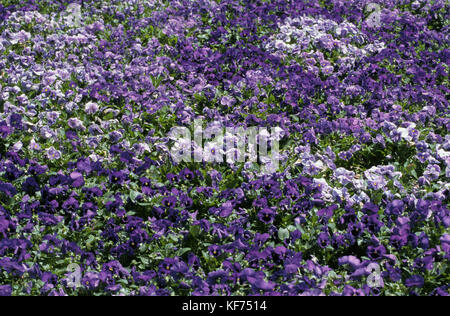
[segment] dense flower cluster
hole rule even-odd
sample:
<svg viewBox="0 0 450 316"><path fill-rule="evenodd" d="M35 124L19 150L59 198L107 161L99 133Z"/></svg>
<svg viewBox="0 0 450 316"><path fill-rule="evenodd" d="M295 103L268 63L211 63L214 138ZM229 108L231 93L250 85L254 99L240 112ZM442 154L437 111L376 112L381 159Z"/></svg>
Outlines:
<svg viewBox="0 0 450 316"><path fill-rule="evenodd" d="M65 1L5 0L0 6L0 295L416 295L449 295L450 191L449 31L450 7L445 0L351 0L201 0ZM190 127L197 118L210 127L274 128L280 148L278 171L269 174L261 172L265 161L221 162L175 161L170 153L174 145L171 133L176 126ZM213 156L227 148L203 148ZM378 23L368 23L371 14L378 14ZM368 4L376 4L378 11L368 11ZM70 11L67 2L79 9Z"/></svg>

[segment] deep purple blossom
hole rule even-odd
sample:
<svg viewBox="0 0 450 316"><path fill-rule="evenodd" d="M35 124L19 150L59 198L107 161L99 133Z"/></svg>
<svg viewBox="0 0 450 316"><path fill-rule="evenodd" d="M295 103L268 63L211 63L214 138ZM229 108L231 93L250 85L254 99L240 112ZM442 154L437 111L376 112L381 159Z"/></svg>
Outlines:
<svg viewBox="0 0 450 316"><path fill-rule="evenodd" d="M276 214L276 212L270 208L265 208L258 212L258 219L264 223L268 224L273 222L275 218Z"/></svg>
<svg viewBox="0 0 450 316"><path fill-rule="evenodd" d="M419 288L423 286L424 284L424 279L422 276L418 275L414 275L409 278L405 280L405 285L409 287L417 287Z"/></svg>

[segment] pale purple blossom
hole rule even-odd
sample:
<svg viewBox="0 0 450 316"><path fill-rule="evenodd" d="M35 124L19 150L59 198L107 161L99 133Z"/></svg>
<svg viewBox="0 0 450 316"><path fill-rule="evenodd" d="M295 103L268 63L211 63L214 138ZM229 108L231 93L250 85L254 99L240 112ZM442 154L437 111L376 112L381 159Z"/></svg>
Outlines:
<svg viewBox="0 0 450 316"><path fill-rule="evenodd" d="M334 170L334 175L339 182L340 183L343 185L347 185L348 183L352 182L353 178L355 177L355 173L352 171L347 170L344 168L336 168L338 169Z"/></svg>
<svg viewBox="0 0 450 316"><path fill-rule="evenodd" d="M434 181L438 179L441 171L439 165L433 164L429 164L424 172L423 176L429 181Z"/></svg>
<svg viewBox="0 0 450 316"><path fill-rule="evenodd" d="M23 30L22 30L17 33L11 34L11 38L10 40L11 44L23 43L31 39L31 34Z"/></svg>
<svg viewBox="0 0 450 316"><path fill-rule="evenodd" d="M230 107L234 105L236 101L233 97L229 96L223 96L221 100L221 104L226 106Z"/></svg>
<svg viewBox="0 0 450 316"><path fill-rule="evenodd" d="M39 151L41 148L39 144L34 140L34 139L33 137L30 141L29 148L30 150L35 151Z"/></svg>
<svg viewBox="0 0 450 316"><path fill-rule="evenodd" d="M85 130L85 128L82 121L77 118L70 118L68 121L68 126L73 129L78 130Z"/></svg>
<svg viewBox="0 0 450 316"><path fill-rule="evenodd" d="M96 113L99 109L98 103L90 102L85 105L85 111L87 114L91 114L91 115Z"/></svg>
<svg viewBox="0 0 450 316"><path fill-rule="evenodd" d="M61 158L61 152L57 150L52 146L53 147L48 148L47 151L47 156L49 160L56 160Z"/></svg>

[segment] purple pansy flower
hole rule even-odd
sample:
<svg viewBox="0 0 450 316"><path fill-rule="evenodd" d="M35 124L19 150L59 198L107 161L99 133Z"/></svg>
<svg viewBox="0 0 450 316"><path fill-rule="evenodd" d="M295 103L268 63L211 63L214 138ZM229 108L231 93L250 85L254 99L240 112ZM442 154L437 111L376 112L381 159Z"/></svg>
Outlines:
<svg viewBox="0 0 450 316"><path fill-rule="evenodd" d="M424 279L422 276L418 275L414 275L409 278L405 280L405 285L409 287L419 287L417 288L423 287L424 283Z"/></svg>
<svg viewBox="0 0 450 316"><path fill-rule="evenodd" d="M0 285L0 296L11 296L12 294L12 289L11 285Z"/></svg>
<svg viewBox="0 0 450 316"><path fill-rule="evenodd" d="M262 222L266 224L272 223L274 221L276 213L272 208L265 208L258 212L258 219Z"/></svg>
<svg viewBox="0 0 450 316"><path fill-rule="evenodd" d="M61 152L57 150L53 147L51 147L47 149L47 156L49 160L56 160L61 158Z"/></svg>

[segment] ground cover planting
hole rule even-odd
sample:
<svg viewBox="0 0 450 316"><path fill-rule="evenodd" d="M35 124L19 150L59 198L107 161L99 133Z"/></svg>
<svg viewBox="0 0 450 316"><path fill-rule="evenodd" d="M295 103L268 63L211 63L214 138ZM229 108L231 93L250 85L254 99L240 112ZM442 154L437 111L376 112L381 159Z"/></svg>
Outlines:
<svg viewBox="0 0 450 316"><path fill-rule="evenodd" d="M0 295L254 296L449 295L450 278L450 198L449 3L442 0L199 0L138 0L122 1L2 0L0 6Z"/></svg>

